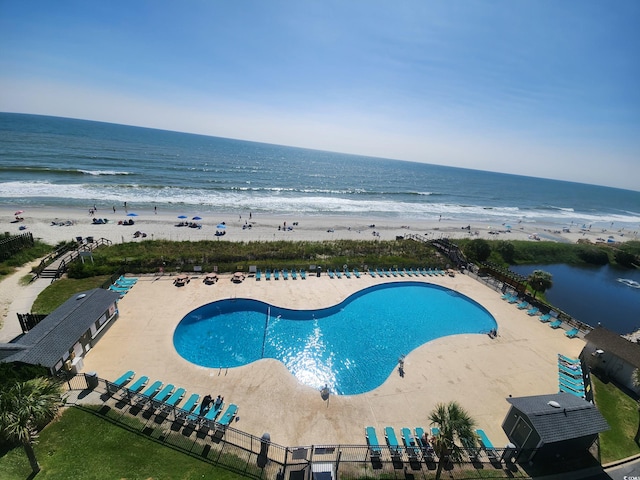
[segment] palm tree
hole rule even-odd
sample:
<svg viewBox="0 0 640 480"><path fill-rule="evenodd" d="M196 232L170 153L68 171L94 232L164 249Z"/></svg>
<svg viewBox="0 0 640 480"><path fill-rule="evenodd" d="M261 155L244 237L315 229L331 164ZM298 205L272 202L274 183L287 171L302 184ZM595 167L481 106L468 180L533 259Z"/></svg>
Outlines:
<svg viewBox="0 0 640 480"><path fill-rule="evenodd" d="M33 447L37 442L38 430L54 418L59 408L62 404L60 383L45 377L39 377L23 382L15 382L0 391L0 434L9 441L22 444L31 466L33 473L38 473L40 469Z"/></svg>
<svg viewBox="0 0 640 480"><path fill-rule="evenodd" d="M548 272L541 270L534 270L527 278L528 283L534 291L534 300L537 292L544 293L548 289L552 287L553 283L552 278L552 274Z"/></svg>
<svg viewBox="0 0 640 480"><path fill-rule="evenodd" d="M475 431L476 421L456 402L454 401L447 404L441 403L437 404L434 410L430 413L429 418L431 424L439 428L439 433L436 438L436 451L439 460L436 475L436 480L440 479L443 466L449 459L458 460L462 457L462 448L455 444L455 439L468 440L475 444L476 436Z"/></svg>

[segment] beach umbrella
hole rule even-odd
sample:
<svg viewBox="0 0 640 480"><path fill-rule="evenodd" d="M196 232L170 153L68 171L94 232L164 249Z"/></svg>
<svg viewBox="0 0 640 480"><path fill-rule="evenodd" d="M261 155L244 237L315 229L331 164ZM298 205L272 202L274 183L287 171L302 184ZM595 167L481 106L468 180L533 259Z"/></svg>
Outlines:
<svg viewBox="0 0 640 480"><path fill-rule="evenodd" d="M24 210L19 210L15 212L14 215L18 215L24 213Z"/></svg>
<svg viewBox="0 0 640 480"><path fill-rule="evenodd" d="M195 216L191 219L194 220L201 220L203 219L199 216Z"/></svg>
<svg viewBox="0 0 640 480"><path fill-rule="evenodd" d="M132 217L138 216L138 214L134 213L130 213L126 215Z"/></svg>
<svg viewBox="0 0 640 480"><path fill-rule="evenodd" d="M216 227L216 228L221 229L225 229L226 227L226 225L221 223L222 224L218 224Z"/></svg>
<svg viewBox="0 0 640 480"><path fill-rule="evenodd" d="M189 218L185 215L180 215L176 218L183 219Z"/></svg>

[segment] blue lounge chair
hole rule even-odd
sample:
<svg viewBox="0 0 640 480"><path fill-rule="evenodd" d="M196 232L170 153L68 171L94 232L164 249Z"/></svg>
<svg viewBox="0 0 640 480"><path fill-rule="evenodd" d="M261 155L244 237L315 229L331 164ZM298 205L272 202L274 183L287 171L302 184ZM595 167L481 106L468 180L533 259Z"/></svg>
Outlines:
<svg viewBox="0 0 640 480"><path fill-rule="evenodd" d="M562 362L571 365L580 365L581 363L580 359L574 359L561 354L558 354L558 358L559 362Z"/></svg>
<svg viewBox="0 0 640 480"><path fill-rule="evenodd" d="M392 268L391 270L390 268L390 272L393 277L397 277L398 276L398 272L396 268Z"/></svg>
<svg viewBox="0 0 640 480"><path fill-rule="evenodd" d="M506 293L501 296L502 301L503 300L509 300L512 296L512 294L508 293Z"/></svg>
<svg viewBox="0 0 640 480"><path fill-rule="evenodd" d="M529 316L533 316L537 314L539 311L538 307L533 307L527 311L527 313Z"/></svg>
<svg viewBox="0 0 640 480"><path fill-rule="evenodd" d="M403 268L402 271L403 274L407 276L411 276L411 273L405 268Z"/></svg>
<svg viewBox="0 0 640 480"><path fill-rule="evenodd" d="M431 462L435 461L436 457L435 452L432 445L431 445L426 437L424 429L421 427L415 427L415 438L417 443L422 450L424 457L427 462Z"/></svg>
<svg viewBox="0 0 640 480"><path fill-rule="evenodd" d="M365 433L366 439L369 449L370 455L373 457L380 457L382 453L376 432L374 427L370 426L365 428Z"/></svg>
<svg viewBox="0 0 640 480"><path fill-rule="evenodd" d="M559 386L563 386L571 389L577 392L584 394L585 388L584 384L580 381L573 381L569 378L560 374L559 379Z"/></svg>
<svg viewBox="0 0 640 480"><path fill-rule="evenodd" d="M401 277L404 277L405 276L404 272L396 268L395 270L397 274Z"/></svg>
<svg viewBox="0 0 640 480"><path fill-rule="evenodd" d="M185 421L189 423L195 423L198 417L196 413L191 412L198 412L198 402L200 395L194 392L189 398L185 404L176 412L176 418Z"/></svg>
<svg viewBox="0 0 640 480"><path fill-rule="evenodd" d="M549 324L550 327L554 329L556 329L560 328L563 322L561 321L563 320L557 320Z"/></svg>
<svg viewBox="0 0 640 480"><path fill-rule="evenodd" d="M147 384L148 380L149 380L147 376L143 376L139 378L129 387L127 389L128 392L136 393L140 390Z"/></svg>
<svg viewBox="0 0 640 480"><path fill-rule="evenodd" d="M181 408L182 411L190 413L197 406L200 395L196 393L193 393L188 399L184 405Z"/></svg>
<svg viewBox="0 0 640 480"><path fill-rule="evenodd" d="M269 269L267 269L265 274L265 278L268 282L271 278L271 270Z"/></svg>
<svg viewBox="0 0 640 480"><path fill-rule="evenodd" d="M559 363L558 367L560 372L575 378L582 378L583 375L582 370L580 367L574 369L566 366L560 363Z"/></svg>
<svg viewBox="0 0 640 480"><path fill-rule="evenodd" d="M327 274L331 280L332 279L334 278L334 274L332 269L328 269L327 272Z"/></svg>
<svg viewBox="0 0 640 480"><path fill-rule="evenodd" d="M151 399L159 392L162 387L163 383L160 381L156 381L146 388L143 392L139 394L138 399L138 403L145 403Z"/></svg>
<svg viewBox="0 0 640 480"><path fill-rule="evenodd" d="M508 303L513 304L517 303L519 299L517 296L514 296L509 299L508 298Z"/></svg>
<svg viewBox="0 0 640 480"><path fill-rule="evenodd" d="M167 411L177 406L178 402L180 402L184 396L186 392L185 388L179 387L166 401L162 406L163 410Z"/></svg>
<svg viewBox="0 0 640 480"><path fill-rule="evenodd" d="M291 272L291 276L293 280L296 280L297 278L297 274L296 269L293 269Z"/></svg>
<svg viewBox="0 0 640 480"><path fill-rule="evenodd" d="M524 301L517 305L517 308L523 310L528 308L529 307L529 303L525 301Z"/></svg>
<svg viewBox="0 0 640 480"><path fill-rule="evenodd" d="M154 401L159 402L163 402L169 398L173 392L174 388L176 387L172 384L167 384L156 396L155 394Z"/></svg>
<svg viewBox="0 0 640 480"><path fill-rule="evenodd" d="M306 278L306 271L304 270L300 270L300 276L302 280L305 280Z"/></svg>
<svg viewBox="0 0 640 480"><path fill-rule="evenodd" d="M126 372L113 382L106 381L108 395L114 394L118 391L135 376L135 372L131 370Z"/></svg>
<svg viewBox="0 0 640 480"><path fill-rule="evenodd" d="M384 274L382 270L380 269L376 269L375 273L376 273L378 277L384 277Z"/></svg>
<svg viewBox="0 0 640 480"><path fill-rule="evenodd" d="M585 396L583 393L577 392L563 386L560 386L559 388L559 392L571 394L572 395L581 398L585 398Z"/></svg>
<svg viewBox="0 0 640 480"><path fill-rule="evenodd" d="M256 277L256 281L260 281L261 279L261 270L259 269L257 269L255 279Z"/></svg>
<svg viewBox="0 0 640 480"><path fill-rule="evenodd" d="M134 285L133 283L124 283L118 280L117 280L112 284L117 288L131 289Z"/></svg>
<svg viewBox="0 0 640 480"><path fill-rule="evenodd" d="M122 275L115 281L122 284L127 284L131 285L135 284L138 280L138 278L136 277L126 277Z"/></svg>
<svg viewBox="0 0 640 480"><path fill-rule="evenodd" d="M339 270L335 269L337 270L334 270L334 273L336 277L340 279L342 276Z"/></svg>
<svg viewBox="0 0 640 480"><path fill-rule="evenodd" d="M289 274L288 269L283 269L283 278L284 280L288 280L289 276Z"/></svg>
<svg viewBox="0 0 640 480"><path fill-rule="evenodd" d="M412 275L417 277L418 275L419 277L420 273L412 268L409 269L409 270Z"/></svg>
<svg viewBox="0 0 640 480"><path fill-rule="evenodd" d="M478 435L478 439L482 447L485 451L491 460L494 461L498 458L495 448L492 443L487 436L485 432L481 429L477 429L476 434Z"/></svg>
<svg viewBox="0 0 640 480"><path fill-rule="evenodd" d="M113 285L109 285L109 290L119 293L122 295L126 294L129 290L129 288L124 288Z"/></svg>
<svg viewBox="0 0 640 480"><path fill-rule="evenodd" d="M388 270L384 269L383 268L383 272L386 277L391 277L391 273Z"/></svg>
<svg viewBox="0 0 640 480"><path fill-rule="evenodd" d="M392 454L392 455L396 456L400 454L400 445L397 439L394 429L391 427L385 427L385 435L386 441Z"/></svg>
<svg viewBox="0 0 640 480"><path fill-rule="evenodd" d="M584 380L582 375L578 376L570 375L567 374L562 371L559 371L559 381L566 384L584 388Z"/></svg>
<svg viewBox="0 0 640 480"><path fill-rule="evenodd" d="M410 460L418 460L418 446L414 437L412 434L410 429L405 427L401 429L401 434L405 448L405 450Z"/></svg>
<svg viewBox="0 0 640 480"><path fill-rule="evenodd" d="M569 338L573 338L577 337L579 333L579 329L578 328L574 328L564 333Z"/></svg>
<svg viewBox="0 0 640 480"><path fill-rule="evenodd" d="M279 280L280 276L280 272L277 268L273 273L274 273L274 280Z"/></svg>
<svg viewBox="0 0 640 480"><path fill-rule="evenodd" d="M440 433L440 429L437 427L431 427L430 432L431 430L431 435L435 437L438 437Z"/></svg>
<svg viewBox="0 0 640 480"><path fill-rule="evenodd" d="M222 410L224 406L224 401L220 402L216 407L215 403L211 404L209 409L206 413L204 417L206 420L213 421L219 415Z"/></svg>
<svg viewBox="0 0 640 480"><path fill-rule="evenodd" d="M220 418L220 419L217 423L222 426L225 427L229 425L235 416L237 412L238 408L237 405L233 404L229 404L229 405L224 413Z"/></svg>
<svg viewBox="0 0 640 480"><path fill-rule="evenodd" d="M371 277L376 277L376 273L373 269L369 269L368 272Z"/></svg>
<svg viewBox="0 0 640 480"><path fill-rule="evenodd" d="M547 313L539 317L540 322L546 323L550 321L552 317L551 315Z"/></svg>
<svg viewBox="0 0 640 480"><path fill-rule="evenodd" d="M360 273L358 269L356 268L353 269L353 274L354 274L356 278L360 278Z"/></svg>
<svg viewBox="0 0 640 480"><path fill-rule="evenodd" d="M345 269L344 272L345 277L349 279L350 277L351 279L351 274L348 269Z"/></svg>

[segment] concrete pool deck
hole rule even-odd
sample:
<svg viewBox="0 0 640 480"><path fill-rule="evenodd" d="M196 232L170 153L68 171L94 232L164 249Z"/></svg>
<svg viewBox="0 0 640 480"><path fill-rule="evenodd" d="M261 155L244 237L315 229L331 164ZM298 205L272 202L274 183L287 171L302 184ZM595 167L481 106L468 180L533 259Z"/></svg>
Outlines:
<svg viewBox="0 0 640 480"><path fill-rule="evenodd" d="M223 395L226 403L236 403L240 409L234 427L257 436L269 431L273 443L288 446L335 444L365 444L364 427L375 426L381 441L384 427L429 427L428 415L437 403L456 400L468 411L498 448L508 442L500 426L510 406L504 398L553 393L558 391L557 353L577 358L584 345L584 340L566 338L563 329L555 330L500 298L500 294L465 275L429 277L372 278L364 273L360 278L331 279L324 274L319 278L308 275L306 280L256 280L252 276L239 283L233 283L230 275L222 275L215 285L203 284L203 275L192 275L191 282L182 287L173 286L173 277L142 277L119 303L120 318L84 359L84 371L94 371L102 378L114 380L127 370L185 388L190 393ZM246 366L222 370L197 366L181 358L173 347L173 332L180 320L193 309L216 300L234 298L251 298L287 308L312 309L334 305L362 288L389 281L423 281L454 289L483 305L497 319L499 335L494 340L483 334L467 334L444 337L427 343L406 355L403 378L395 370L379 388L363 394L350 396L332 396L325 402L318 390L300 384L278 360L265 359Z"/></svg>

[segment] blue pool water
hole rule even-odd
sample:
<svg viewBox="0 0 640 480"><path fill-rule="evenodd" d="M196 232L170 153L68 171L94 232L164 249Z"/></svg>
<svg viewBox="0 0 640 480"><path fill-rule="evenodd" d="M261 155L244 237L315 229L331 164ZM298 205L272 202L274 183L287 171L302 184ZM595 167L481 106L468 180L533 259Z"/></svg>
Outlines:
<svg viewBox="0 0 640 480"><path fill-rule="evenodd" d="M281 361L302 384L321 389L326 383L334 394L348 395L364 393L380 386L397 367L399 357L429 341L443 336L467 333L484 334L497 327L495 320L482 306L465 296L449 289L420 282L393 282L367 288L354 294L338 305L321 310L290 310L249 299L220 300L200 307L183 318L174 332L174 345L179 354L188 361L206 367L230 368L245 365L263 358L273 358Z"/></svg>

